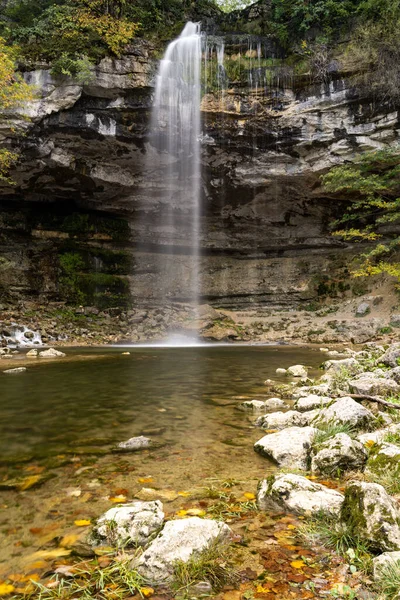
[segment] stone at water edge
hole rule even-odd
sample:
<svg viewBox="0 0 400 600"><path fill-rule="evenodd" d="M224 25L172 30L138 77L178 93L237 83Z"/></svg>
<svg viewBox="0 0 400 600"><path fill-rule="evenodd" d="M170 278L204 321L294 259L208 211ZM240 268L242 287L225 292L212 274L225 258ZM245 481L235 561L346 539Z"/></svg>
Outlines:
<svg viewBox="0 0 400 600"><path fill-rule="evenodd" d="M336 476L338 472L363 470L368 457L368 453L361 442L354 440L344 433L339 433L319 446L316 454L312 457L311 470L329 476Z"/></svg>
<svg viewBox="0 0 400 600"><path fill-rule="evenodd" d="M39 357L44 358L59 358L64 357L67 355L66 354L53 348L50 348L47 350L39 352Z"/></svg>
<svg viewBox="0 0 400 600"><path fill-rule="evenodd" d="M286 412L277 412L264 415L258 418L255 424L257 426L266 429L283 429L294 426L303 427L311 424L311 423L320 412L317 410L305 412L299 412L290 410Z"/></svg>
<svg viewBox="0 0 400 600"><path fill-rule="evenodd" d="M335 515L339 515L344 500L344 496L340 492L328 488L322 485L311 481L306 478L296 474L278 474L260 482L257 497L258 506L262 510L280 512L284 511L302 515L306 513L318 514L323 511Z"/></svg>
<svg viewBox="0 0 400 600"><path fill-rule="evenodd" d="M115 450L128 451L137 451L143 449L149 448L152 444L152 440L144 436L137 436L139 437L134 437L120 443L116 446Z"/></svg>
<svg viewBox="0 0 400 600"><path fill-rule="evenodd" d="M38 350L34 349L32 349L27 352L26 357L30 358L34 358L38 357Z"/></svg>
<svg viewBox="0 0 400 600"><path fill-rule="evenodd" d="M246 411L255 411L253 412L261 411L265 410L265 403L264 401L254 400L249 400L251 401L246 401L242 403L237 407L239 410Z"/></svg>
<svg viewBox="0 0 400 600"><path fill-rule="evenodd" d="M380 378L371 373L360 374L359 378L348 381L349 388L352 393L362 395L382 395L395 394L400 391L400 387L396 381L386 378Z"/></svg>
<svg viewBox="0 0 400 600"><path fill-rule="evenodd" d="M3 373L6 374L17 374L22 373L27 371L26 367L19 367L17 368L9 369L4 371Z"/></svg>
<svg viewBox="0 0 400 600"><path fill-rule="evenodd" d="M164 515L162 502L158 501L146 502L138 501L114 507L109 510L99 518L93 529L90 539L92 545L101 545L122 546L126 544L135 546L139 545L142 546L148 543L149 539L162 525L164 521Z"/></svg>
<svg viewBox="0 0 400 600"><path fill-rule="evenodd" d="M385 552L377 557L373 558L373 574L375 582L379 582L385 580L387 576L385 573L385 569L392 567L396 567L400 573L400 551L394 551L392 552Z"/></svg>
<svg viewBox="0 0 400 600"><path fill-rule="evenodd" d="M351 374L355 374L362 371L362 367L356 359L352 358L348 358L340 360L331 360L327 361L323 364L323 368L327 371L327 374L332 375L330 374L341 372L339 371L345 370Z"/></svg>
<svg viewBox="0 0 400 600"><path fill-rule="evenodd" d="M268 410L278 408L287 408L289 405L284 402L281 398L269 398L269 399L265 401L265 409Z"/></svg>
<svg viewBox="0 0 400 600"><path fill-rule="evenodd" d="M342 397L327 408L321 410L315 425L318 427L318 423L331 423L346 424L357 429L367 429L373 426L376 420L372 412L365 408L350 397Z"/></svg>
<svg viewBox="0 0 400 600"><path fill-rule="evenodd" d="M277 368L276 370L276 374L286 374L287 372L287 370L283 368Z"/></svg>
<svg viewBox="0 0 400 600"><path fill-rule="evenodd" d="M311 447L313 440L318 429L311 427L290 427L279 432L266 435L254 444L254 450L262 455L275 461L278 465L289 468L304 470L308 470Z"/></svg>
<svg viewBox="0 0 400 600"><path fill-rule="evenodd" d="M310 394L310 395L297 399L294 405L294 409L301 412L304 412L322 408L332 403L333 401L331 397L325 396L319 396L315 394Z"/></svg>
<svg viewBox="0 0 400 600"><path fill-rule="evenodd" d="M400 549L400 512L397 502L385 491L384 487L378 484L359 481L351 481L346 488L344 501L340 517L341 521L356 529L358 536L364 541L375 551L391 551Z"/></svg>
<svg viewBox="0 0 400 600"><path fill-rule="evenodd" d="M171 580L175 562L180 561L187 562L194 553L198 554L207 549L216 543L223 543L228 541L232 533L230 529L225 523L208 519L202 519L198 517L191 517L179 520L168 521L162 530L140 557L132 562L132 568L137 569L149 584L157 585Z"/></svg>
<svg viewBox="0 0 400 600"><path fill-rule="evenodd" d="M287 370L287 374L292 376L295 377L301 377L299 378L307 377L308 373L308 372L307 368L303 365L292 365L294 366L290 366Z"/></svg>

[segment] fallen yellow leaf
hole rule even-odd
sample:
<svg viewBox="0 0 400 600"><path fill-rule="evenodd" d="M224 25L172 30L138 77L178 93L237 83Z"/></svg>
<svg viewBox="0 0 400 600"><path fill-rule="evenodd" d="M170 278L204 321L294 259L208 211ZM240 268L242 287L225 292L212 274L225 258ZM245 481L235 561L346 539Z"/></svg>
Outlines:
<svg viewBox="0 0 400 600"><path fill-rule="evenodd" d="M244 493L244 497L249 500L254 500L256 498L255 494L249 492L245 492L247 493Z"/></svg>
<svg viewBox="0 0 400 600"><path fill-rule="evenodd" d="M17 486L20 491L24 491L29 489L35 485L41 478L41 476L39 475L33 475L26 478Z"/></svg>
<svg viewBox="0 0 400 600"><path fill-rule="evenodd" d="M270 593L271 591L271 589L263 587L262 585L257 585L256 591L258 592L256 593Z"/></svg>
<svg viewBox="0 0 400 600"><path fill-rule="evenodd" d="M295 530L296 528L297 527L291 524L290 523L287 527L287 529L291 530Z"/></svg>
<svg viewBox="0 0 400 600"><path fill-rule="evenodd" d="M193 516L197 516L201 517L205 515L206 513L206 511L199 509L194 508L183 512L186 512L188 515Z"/></svg>
<svg viewBox="0 0 400 600"><path fill-rule="evenodd" d="M305 565L304 561L300 560L295 560L290 563L291 566L296 569L300 569Z"/></svg>
<svg viewBox="0 0 400 600"><path fill-rule="evenodd" d="M149 483L153 481L153 477L150 476L148 477L139 478L137 481L142 484L147 483Z"/></svg>
<svg viewBox="0 0 400 600"><path fill-rule="evenodd" d="M150 587L142 587L144 588L140 588L140 590L141 594L145 597L148 597L154 594L154 589Z"/></svg>
<svg viewBox="0 0 400 600"><path fill-rule="evenodd" d="M119 495L117 496L109 497L109 500L114 503L122 503L126 501L127 497L123 495Z"/></svg>
<svg viewBox="0 0 400 600"><path fill-rule="evenodd" d="M74 523L75 525L80 527L89 526L91 523L91 521L87 519L82 519L80 520L75 520Z"/></svg>
<svg viewBox="0 0 400 600"><path fill-rule="evenodd" d="M64 548L59 548L51 550L46 550L38 551L28 557L30 559L52 559L70 555L71 551Z"/></svg>
<svg viewBox="0 0 400 600"><path fill-rule="evenodd" d="M307 479L312 480L317 480L318 478L318 477L314 475L309 475L311 476L307 476Z"/></svg>
<svg viewBox="0 0 400 600"><path fill-rule="evenodd" d="M13 585L4 583L1 583L0 586L0 596L5 596L11 593L15 590L15 587Z"/></svg>
<svg viewBox="0 0 400 600"><path fill-rule="evenodd" d="M182 509L176 512L176 516L181 517L181 516L185 516L187 513L187 511Z"/></svg>
<svg viewBox="0 0 400 600"><path fill-rule="evenodd" d="M77 535L71 534L67 534L69 535L65 535L60 542L60 546L63 547L69 547L73 545L77 540L79 536Z"/></svg>
<svg viewBox="0 0 400 600"><path fill-rule="evenodd" d="M367 440L364 445L368 447L369 448L370 448L375 445L375 441L373 440Z"/></svg>
<svg viewBox="0 0 400 600"><path fill-rule="evenodd" d="M190 493L188 492L182 491L178 491L180 492L177 492L179 496L186 497L190 496Z"/></svg>

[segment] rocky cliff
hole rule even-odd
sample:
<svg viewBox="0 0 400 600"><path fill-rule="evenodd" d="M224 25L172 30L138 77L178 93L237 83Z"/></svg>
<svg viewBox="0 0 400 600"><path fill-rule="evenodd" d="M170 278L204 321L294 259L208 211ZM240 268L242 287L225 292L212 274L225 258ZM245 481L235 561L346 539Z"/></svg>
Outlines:
<svg viewBox="0 0 400 600"><path fill-rule="evenodd" d="M163 185L163 174L152 169L152 148L147 135L156 61L151 44L138 39L120 59L103 58L88 84L52 77L46 68L24 73L27 80L36 86L39 97L21 114L15 114L0 130L1 141L21 150L20 160L11 174L16 185L1 184L0 193L0 289L3 300L14 302L20 298L65 299L77 288L76 301L102 306L149 305L155 299L159 251L181 264L180 278L170 283L175 301L186 300L185 269L191 241L177 231L175 247L164 244L162 228L153 229L151 216L162 210L156 191ZM399 114L384 104L376 106L370 98L360 96L352 87L350 78L334 69L327 84L315 84L306 77L294 77L281 64L273 80L261 86L250 76L223 89L209 90L203 97L202 175L203 199L201 222L201 274L203 299L216 306L238 308L256 304L292 307L308 303L319 295L340 295L351 287L346 274L353 248L329 236L328 225L338 210L338 200L328 197L321 189L318 176L331 166L353 158L360 151L387 147L399 138ZM242 38L231 41L231 55L249 42ZM184 220L187 207L175 205L174 211ZM261 67L253 62L255 76Z"/></svg>

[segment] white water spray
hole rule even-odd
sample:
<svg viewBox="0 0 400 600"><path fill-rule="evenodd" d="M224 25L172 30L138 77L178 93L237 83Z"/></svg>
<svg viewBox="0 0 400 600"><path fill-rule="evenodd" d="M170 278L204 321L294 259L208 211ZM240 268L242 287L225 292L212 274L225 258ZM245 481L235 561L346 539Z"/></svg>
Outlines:
<svg viewBox="0 0 400 600"><path fill-rule="evenodd" d="M160 64L157 76L155 96L152 110L151 143L157 150L162 164L163 184L159 194L161 243L163 247L159 257L159 266L160 278L158 285L161 292L161 300L165 305L170 300L186 299L197 307L200 293L199 270L199 232L201 190L200 173L200 135L201 131L200 108L201 37L199 24L188 22L178 39L170 43ZM175 255L171 260L171 254Z"/></svg>

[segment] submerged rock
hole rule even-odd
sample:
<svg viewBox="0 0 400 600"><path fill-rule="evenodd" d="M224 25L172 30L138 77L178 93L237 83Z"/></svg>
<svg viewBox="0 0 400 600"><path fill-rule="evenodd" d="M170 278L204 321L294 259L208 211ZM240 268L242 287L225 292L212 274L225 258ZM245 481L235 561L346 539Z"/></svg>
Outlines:
<svg viewBox="0 0 400 600"><path fill-rule="evenodd" d="M256 400L249 400L251 401L246 401L242 403L238 406L238 409L244 411L255 411L253 412L261 411L265 410L265 403L264 401Z"/></svg>
<svg viewBox="0 0 400 600"><path fill-rule="evenodd" d="M196 517L191 517L186 519L170 521L166 523L163 529L144 552L138 560L134 560L132 566L138 570L148 583L159 584L171 579L175 563L179 561L187 562L194 553L198 554L207 549L215 543L226 542L231 534L230 528L222 522Z"/></svg>
<svg viewBox="0 0 400 600"><path fill-rule="evenodd" d="M151 500L161 500L165 502L171 502L177 499L179 495L176 491L172 490L157 490L153 488L142 488L139 492L134 495L139 499L148 501Z"/></svg>
<svg viewBox="0 0 400 600"><path fill-rule="evenodd" d="M136 451L148 448L153 445L151 439L144 436L137 436L139 437L134 437L127 440L118 444L115 450L124 451Z"/></svg>
<svg viewBox="0 0 400 600"><path fill-rule="evenodd" d="M351 481L347 487L345 494L345 498L341 513L341 520L356 529L358 535L375 551L388 551L400 549L400 513L398 505L394 499L388 495L383 486L377 484L358 481Z"/></svg>
<svg viewBox="0 0 400 600"><path fill-rule="evenodd" d="M164 519L163 507L160 501L146 502L137 501L112 508L99 518L93 530L92 537L92 541L94 545L103 544L108 544L114 546L121 546L125 545L138 546L142 546L148 543L150 537L162 526Z"/></svg>
<svg viewBox="0 0 400 600"><path fill-rule="evenodd" d="M39 352L39 357L44 358L59 358L64 357L67 355L66 354L53 348L50 348L47 350Z"/></svg>
<svg viewBox="0 0 400 600"><path fill-rule="evenodd" d="M353 439L345 433L339 433L319 446L316 454L312 457L311 470L328 476L337 475L338 471L342 472L350 470L363 470L367 460L368 454L362 443Z"/></svg>
<svg viewBox="0 0 400 600"><path fill-rule="evenodd" d="M38 351L36 349L32 349L27 352L26 357L30 358L34 358L38 357Z"/></svg>
<svg viewBox="0 0 400 600"><path fill-rule="evenodd" d="M350 397L343 397L335 402L327 408L322 410L318 418L318 422L325 423L335 422L334 423L346 424L357 429L366 429L372 426L375 422L375 418L371 411L365 408Z"/></svg>
<svg viewBox="0 0 400 600"><path fill-rule="evenodd" d="M313 427L290 427L277 433L269 434L260 439L254 446L255 451L266 457L275 461L278 465L296 469L307 470L309 463L309 458L313 439L318 430Z"/></svg>
<svg viewBox="0 0 400 600"><path fill-rule="evenodd" d="M27 371L26 367L16 367L18 368L8 369L3 372L6 374L19 374Z"/></svg>
<svg viewBox="0 0 400 600"><path fill-rule="evenodd" d="M278 474L260 482L257 499L260 510L281 512L282 510L297 514L312 513L316 514L322 511L337 515L339 514L345 497L337 491L328 488L322 485L311 481L304 477L294 474Z"/></svg>

